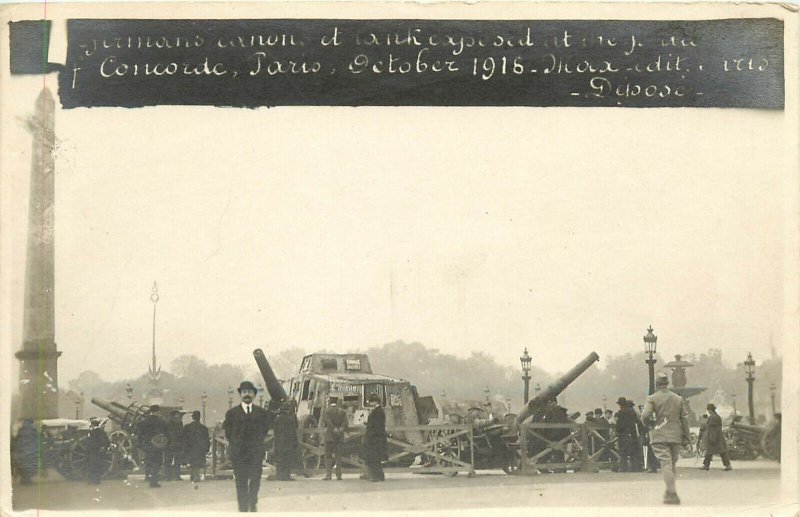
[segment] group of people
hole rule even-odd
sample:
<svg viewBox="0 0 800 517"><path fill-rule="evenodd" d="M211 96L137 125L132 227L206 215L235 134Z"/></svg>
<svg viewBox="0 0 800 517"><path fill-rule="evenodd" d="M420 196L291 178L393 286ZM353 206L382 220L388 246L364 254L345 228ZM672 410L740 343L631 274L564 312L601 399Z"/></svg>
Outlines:
<svg viewBox="0 0 800 517"><path fill-rule="evenodd" d="M201 479L200 472L205 468L206 456L210 446L210 440L208 428L200 422L201 415L199 411L193 411L191 423L183 425L181 411L172 411L166 420L160 416L160 406L152 405L139 423L136 434L139 448L144 454L145 476L151 488L160 487L161 474L164 469L164 480L181 480L181 466L186 464L190 466L190 480L198 483Z"/></svg>
<svg viewBox="0 0 800 517"><path fill-rule="evenodd" d="M250 381L243 381L238 388L241 402L227 411L223 425L228 444L228 457L232 461L239 512L257 512L258 495L266 449L265 439L270 428L274 433L274 459L276 470L276 479L280 481L291 481L292 467L298 464L304 469L298 447L298 424L295 405L291 399L271 401L269 410L253 404L257 393L256 387ZM362 456L368 471L361 477L372 481L384 481L382 462L388 459L388 450L385 415L378 395L373 395L368 401L373 408L368 417L362 448ZM342 480L342 449L348 429L347 413L340 407L337 398L331 397L323 416L326 475L324 480L332 480L334 472L337 480Z"/></svg>

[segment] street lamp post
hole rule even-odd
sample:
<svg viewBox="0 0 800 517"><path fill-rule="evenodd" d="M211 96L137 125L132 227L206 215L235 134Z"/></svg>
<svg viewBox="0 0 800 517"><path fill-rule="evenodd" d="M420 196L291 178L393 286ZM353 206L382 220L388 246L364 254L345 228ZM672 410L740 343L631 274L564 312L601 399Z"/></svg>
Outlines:
<svg viewBox="0 0 800 517"><path fill-rule="evenodd" d="M749 420L751 425L755 425L755 418L753 396L753 384L755 379L754 375L755 361L750 352L748 352L747 359L744 363L746 375L746 379L748 384L748 400Z"/></svg>
<svg viewBox="0 0 800 517"><path fill-rule="evenodd" d="M264 406L263 401L263 396L264 388L261 382L259 382L257 388L257 390L259 394L259 406L263 407Z"/></svg>
<svg viewBox="0 0 800 517"><path fill-rule="evenodd" d="M775 399L776 387L774 383L771 383L770 387L771 403L771 409L772 411L771 415L771 419L775 419L776 412Z"/></svg>
<svg viewBox="0 0 800 517"><path fill-rule="evenodd" d="M230 385L227 389L228 401L228 409L232 409L231 408L233 404L233 399L234 391L233 389Z"/></svg>
<svg viewBox="0 0 800 517"><path fill-rule="evenodd" d="M529 388L531 377L530 375L532 359L527 350L527 347L525 347L524 352L520 359L523 374L521 379L524 381L524 385L523 400L526 405L529 401Z"/></svg>
<svg viewBox="0 0 800 517"><path fill-rule="evenodd" d="M535 395L537 397L538 397L541 390L541 387L539 383L536 383L534 387ZM563 403L563 400L562 401Z"/></svg>
<svg viewBox="0 0 800 517"><path fill-rule="evenodd" d="M126 386L125 390L127 397L129 400L132 399L134 390L130 383L127 383Z"/></svg>
<svg viewBox="0 0 800 517"><path fill-rule="evenodd" d="M654 368L656 361L654 354L656 353L657 341L657 337L653 332L652 324L647 328L647 333L643 338L645 348L645 352L649 357L644 361L647 363L649 372L649 389L648 394L651 395L655 392L655 372Z"/></svg>
<svg viewBox="0 0 800 517"><path fill-rule="evenodd" d="M735 415L737 414L736 403L736 393L732 393L731 396L732 399L733 413Z"/></svg>
<svg viewBox="0 0 800 517"><path fill-rule="evenodd" d="M201 397L202 411L202 415L203 425L207 424L206 423L206 411L207 395L205 391L203 391Z"/></svg>

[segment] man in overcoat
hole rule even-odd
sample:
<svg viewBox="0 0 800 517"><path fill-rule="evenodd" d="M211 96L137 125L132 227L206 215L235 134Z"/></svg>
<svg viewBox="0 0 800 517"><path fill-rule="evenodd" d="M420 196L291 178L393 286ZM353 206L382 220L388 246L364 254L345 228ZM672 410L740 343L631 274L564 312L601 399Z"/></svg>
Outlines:
<svg viewBox="0 0 800 517"><path fill-rule="evenodd" d="M368 416L363 444L363 457L368 469L367 480L374 482L385 481L382 462L388 459L388 447L386 430L385 426L386 418L378 396L374 394L369 397L369 403L375 406Z"/></svg>
<svg viewBox="0 0 800 517"><path fill-rule="evenodd" d="M728 450L727 443L722 430L722 419L716 412L716 406L710 402L707 406L708 414L707 428L705 432L705 443L706 447L702 470L709 470L712 458L716 453L721 457L724 467L724 471L730 471L732 469L728 455Z"/></svg>
<svg viewBox="0 0 800 517"><path fill-rule="evenodd" d="M691 442L688 421L688 412L682 397L668 390L669 379L666 373L660 372L655 378L657 391L648 397L642 415L643 422L650 427L650 444L654 454L661 464L666 490L663 500L664 504L680 504L680 500L676 491L676 474L675 467L680 456L681 448Z"/></svg>
<svg viewBox="0 0 800 517"><path fill-rule="evenodd" d="M336 466L336 474L337 480L342 480L341 449L348 426L348 420L346 411L338 407L338 403L336 398L331 397L329 400L329 405L326 409L323 418L323 422L325 429L324 439L325 446L326 475L324 480L331 480L334 463Z"/></svg>
<svg viewBox="0 0 800 517"><path fill-rule="evenodd" d="M41 454L40 438L32 419L25 419L15 435L12 450L12 459L15 466L20 475L22 484L31 484L33 476L41 469L41 464L40 460Z"/></svg>
<svg viewBox="0 0 800 517"><path fill-rule="evenodd" d="M241 403L227 411L223 425L226 438L229 443L229 457L233 465L239 512L253 512L257 511L258 494L266 449L265 442L269 426L269 418L266 410L253 403L257 391L254 385L249 381L243 381L237 389L240 395Z"/></svg>
<svg viewBox="0 0 800 517"><path fill-rule="evenodd" d="M625 397L620 397L617 402L620 408L616 416L615 431L618 438L618 448L620 456L620 461L619 472L633 472L635 468L634 450L638 441L637 426L637 422L638 418L634 410L629 404Z"/></svg>
<svg viewBox="0 0 800 517"><path fill-rule="evenodd" d="M138 429L138 441L139 447L144 453L145 472L151 488L156 488L161 486L159 483L160 470L162 466L164 457L164 450L168 442L166 422L159 416L160 408L158 405L151 405L147 413L139 424Z"/></svg>
<svg viewBox="0 0 800 517"><path fill-rule="evenodd" d="M291 472L291 468L296 461L298 456L297 420L294 411L294 406L291 400L282 401L276 417L274 421L274 442L276 473L276 479L280 481L292 481Z"/></svg>
<svg viewBox="0 0 800 517"><path fill-rule="evenodd" d="M108 435L100 425L100 421L96 418L90 418L90 430L86 440L87 476L90 484L100 484L100 479L105 472L108 466L106 455L106 451L110 443Z"/></svg>
<svg viewBox="0 0 800 517"><path fill-rule="evenodd" d="M177 409L170 412L167 422L167 430L168 444L165 452L165 456L166 473L165 480L181 480L180 471L182 460L182 449L183 451L182 436L183 426L181 413Z"/></svg>
<svg viewBox="0 0 800 517"><path fill-rule="evenodd" d="M192 422L184 426L182 432L183 456L185 460L190 466L190 481L195 482L200 482L200 470L205 468L206 462L206 455L210 446L209 429L200 422L201 416L201 412L196 410L192 412Z"/></svg>

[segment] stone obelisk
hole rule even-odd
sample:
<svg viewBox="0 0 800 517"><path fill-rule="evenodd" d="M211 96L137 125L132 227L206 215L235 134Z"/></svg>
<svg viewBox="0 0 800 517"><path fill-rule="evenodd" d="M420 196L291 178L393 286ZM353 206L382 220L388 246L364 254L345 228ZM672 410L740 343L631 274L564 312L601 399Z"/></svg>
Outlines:
<svg viewBox="0 0 800 517"><path fill-rule="evenodd" d="M23 348L15 355L20 361L20 384L19 417L39 420L58 417L58 405L57 360L60 355L55 342L54 281L54 125L55 102L50 91L45 87L37 99L34 115L28 121L28 129L32 136L32 164L31 169L24 307Z"/></svg>

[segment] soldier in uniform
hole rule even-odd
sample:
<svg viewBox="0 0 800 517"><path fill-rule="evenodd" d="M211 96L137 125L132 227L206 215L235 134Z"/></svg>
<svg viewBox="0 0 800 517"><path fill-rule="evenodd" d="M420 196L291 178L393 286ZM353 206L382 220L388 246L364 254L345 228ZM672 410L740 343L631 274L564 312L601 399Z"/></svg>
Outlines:
<svg viewBox="0 0 800 517"><path fill-rule="evenodd" d="M660 461L666 488L663 503L668 504L680 504L680 500L676 491L676 477L675 466L680 456L681 447L690 442L690 435L687 409L683 398L667 389L669 382L668 376L661 371L656 377L656 392L649 396L642 414L642 419L647 425L652 426L650 433L650 443L654 454Z"/></svg>
<svg viewBox="0 0 800 517"><path fill-rule="evenodd" d="M167 433L168 433L167 426L163 419L158 415L160 408L158 405L151 405L147 413L138 426L138 439L139 447L144 453L145 472L151 488L155 488L160 487L159 480L160 469L163 463L164 450L168 442Z"/></svg>
<svg viewBox="0 0 800 517"><path fill-rule="evenodd" d="M233 465L239 512L257 512L257 503L264 458L266 451L265 440L269 426L269 418L266 410L252 403L258 391L250 381L242 381L238 389L242 403L227 411L223 425L226 437L229 443L229 456Z"/></svg>
<svg viewBox="0 0 800 517"><path fill-rule="evenodd" d="M341 449L348 426L347 412L337 406L337 399L332 396L329 400L329 407L327 408L323 417L323 423L325 427L325 432L324 436L325 444L326 475L324 480L332 480L332 472L334 464L336 465L336 476L337 480L342 480Z"/></svg>
<svg viewBox="0 0 800 517"><path fill-rule="evenodd" d="M191 469L190 478L191 482L200 482L200 470L205 468L206 462L206 455L210 446L209 429L200 422L201 412L196 410L192 412L192 422L183 427L181 435L181 440L183 447L182 453L185 460L189 464Z"/></svg>
<svg viewBox="0 0 800 517"><path fill-rule="evenodd" d="M165 480L182 480L180 474L180 469L182 460L181 455L183 447L182 440L182 435L183 427L181 415L178 410L173 410L170 414L167 424L167 432L168 444L166 450L165 464L167 469Z"/></svg>
<svg viewBox="0 0 800 517"><path fill-rule="evenodd" d="M297 458L298 454L297 422L294 412L294 407L291 400L286 400L281 403L280 408L274 422L274 444L276 468L276 479L280 481L293 481L291 474L291 469Z"/></svg>
<svg viewBox="0 0 800 517"><path fill-rule="evenodd" d="M721 418L716 412L716 407L712 402L707 405L708 414L707 427L704 440L706 447L703 465L700 469L708 471L714 454L719 454L722 460L724 467L724 471L731 471L732 469L728 455L728 449L726 440L722 432L722 422Z"/></svg>
<svg viewBox="0 0 800 517"><path fill-rule="evenodd" d="M368 469L367 480L374 482L380 482L385 480L382 464L382 462L388 459L388 448L385 424L386 419L385 414L380 402L378 395L374 394L369 397L369 403L375 406L368 416L363 444L363 449L362 454Z"/></svg>
<svg viewBox="0 0 800 517"><path fill-rule="evenodd" d="M86 442L87 476L90 484L100 484L100 479L105 472L108 466L105 454L110 443L108 435L100 425L100 421L96 418L90 418L90 430Z"/></svg>
<svg viewBox="0 0 800 517"><path fill-rule="evenodd" d="M37 444L39 440L39 435L33 424L33 420L29 419L25 419L18 430L13 443L12 457L16 468L20 475L22 484L27 485L32 483L32 478L37 471L38 463Z"/></svg>

